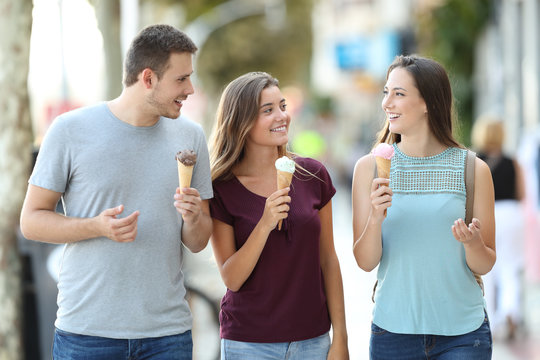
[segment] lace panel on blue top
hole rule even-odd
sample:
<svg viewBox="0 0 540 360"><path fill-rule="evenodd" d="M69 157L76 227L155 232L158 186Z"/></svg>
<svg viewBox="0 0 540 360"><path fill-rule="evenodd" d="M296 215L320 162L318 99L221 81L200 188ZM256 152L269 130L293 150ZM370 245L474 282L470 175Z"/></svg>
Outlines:
<svg viewBox="0 0 540 360"><path fill-rule="evenodd" d="M396 144L393 144L395 152L391 162L390 181L390 186L394 193L421 194L426 193L443 193L456 194L466 196L464 176L464 167L466 154L466 150L452 147L447 149L441 153L434 156L426 157L411 157L406 155L400 151Z"/></svg>

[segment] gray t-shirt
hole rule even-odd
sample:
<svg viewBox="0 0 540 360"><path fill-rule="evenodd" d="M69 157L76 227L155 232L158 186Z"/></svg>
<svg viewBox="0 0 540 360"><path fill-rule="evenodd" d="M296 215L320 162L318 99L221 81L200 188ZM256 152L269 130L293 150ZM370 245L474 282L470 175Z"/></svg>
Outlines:
<svg viewBox="0 0 540 360"><path fill-rule="evenodd" d="M106 103L80 109L62 115L55 120L45 136L29 184L61 193L66 216L85 218L96 216L106 209L123 204L125 208L119 219L139 209L138 232L135 241L130 243L119 243L103 237L67 244L64 250L59 277L58 311L55 326L62 330L80 334L113 338L135 338L156 337L182 333L192 328L190 310L184 298L185 290L183 282L181 232L182 218L173 205L175 189L179 186L175 155L179 150L192 149L198 154L191 185L199 191L202 199L208 199L213 196L211 183L208 152L204 134L200 125L182 118L174 119L162 118L153 127L135 127L121 121L112 114Z"/></svg>

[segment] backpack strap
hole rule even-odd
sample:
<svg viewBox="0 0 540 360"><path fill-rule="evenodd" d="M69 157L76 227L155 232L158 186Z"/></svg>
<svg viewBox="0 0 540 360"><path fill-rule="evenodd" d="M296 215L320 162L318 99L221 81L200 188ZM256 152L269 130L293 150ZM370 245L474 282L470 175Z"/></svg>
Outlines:
<svg viewBox="0 0 540 360"><path fill-rule="evenodd" d="M465 223L468 225L472 222L473 213L474 197L474 189L475 167L476 153L470 150L467 150L465 169L465 173L466 201ZM483 281L480 275L473 273L474 276L478 284L482 290L482 293L485 294Z"/></svg>
<svg viewBox="0 0 540 360"><path fill-rule="evenodd" d="M375 303L375 301L374 299L378 283L378 280L376 280L374 285L372 293L372 297L371 298L373 303ZM374 161L374 179L378 177L378 172L377 168L376 161ZM373 159L375 160L374 156Z"/></svg>
<svg viewBox="0 0 540 360"><path fill-rule="evenodd" d="M465 171L464 175L465 177L466 199L466 206L465 219L466 225L470 224L472 220L474 200L474 187L475 169L475 165L476 153L470 150L467 150Z"/></svg>

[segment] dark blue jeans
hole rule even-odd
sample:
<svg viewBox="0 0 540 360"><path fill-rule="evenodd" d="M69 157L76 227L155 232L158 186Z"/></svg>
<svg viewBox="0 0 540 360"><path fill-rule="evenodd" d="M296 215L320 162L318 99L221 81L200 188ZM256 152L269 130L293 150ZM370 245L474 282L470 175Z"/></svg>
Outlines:
<svg viewBox="0 0 540 360"><path fill-rule="evenodd" d="M476 330L466 334L455 336L419 335L398 334L389 332L372 323L372 330L370 342L370 360L377 360L478 360L490 360L492 356L492 338L488 318L486 317L482 325Z"/></svg>
<svg viewBox="0 0 540 360"><path fill-rule="evenodd" d="M192 336L190 330L182 334L154 338L132 339L116 339L75 334L56 329L53 344L53 360L135 360L139 359L152 360L192 360Z"/></svg>

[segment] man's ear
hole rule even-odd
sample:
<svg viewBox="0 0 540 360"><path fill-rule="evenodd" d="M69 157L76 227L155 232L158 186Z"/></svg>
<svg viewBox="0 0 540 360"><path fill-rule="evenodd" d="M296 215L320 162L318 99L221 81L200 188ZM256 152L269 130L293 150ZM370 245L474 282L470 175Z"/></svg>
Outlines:
<svg viewBox="0 0 540 360"><path fill-rule="evenodd" d="M154 79L154 73L151 69L147 68L145 68L141 73L141 78L144 85L147 89L150 89L152 86Z"/></svg>

